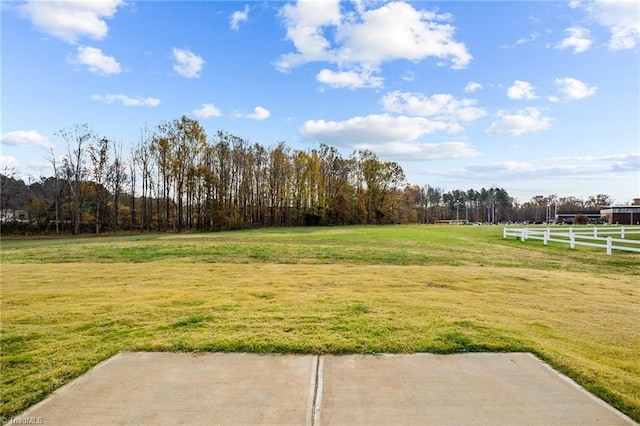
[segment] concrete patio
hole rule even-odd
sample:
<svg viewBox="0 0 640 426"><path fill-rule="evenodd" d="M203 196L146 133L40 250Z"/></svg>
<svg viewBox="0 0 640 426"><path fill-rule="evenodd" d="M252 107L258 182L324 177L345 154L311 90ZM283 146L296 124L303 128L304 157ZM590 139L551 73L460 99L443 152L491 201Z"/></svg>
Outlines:
<svg viewBox="0 0 640 426"><path fill-rule="evenodd" d="M179 424L202 425L274 424L283 425L369 425L377 424L466 425L505 424L520 425L632 425L636 423L589 393L530 354L520 353L434 355L430 354L363 356L266 355L227 353L205 353L201 354L126 352L110 358L73 382L63 387L7 424L80 425L174 425Z"/></svg>

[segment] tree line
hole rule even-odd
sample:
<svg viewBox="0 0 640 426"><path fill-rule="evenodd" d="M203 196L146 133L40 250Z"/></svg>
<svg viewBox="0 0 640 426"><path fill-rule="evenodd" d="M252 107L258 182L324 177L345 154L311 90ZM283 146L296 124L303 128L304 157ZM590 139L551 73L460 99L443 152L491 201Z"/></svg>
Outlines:
<svg viewBox="0 0 640 426"><path fill-rule="evenodd" d="M152 132L147 128L141 129L140 140L125 153L120 145L106 137L100 137L86 124L77 124L56 133L66 144L67 153L59 160L51 151L48 159L55 174L30 183L14 178L10 169L0 175L1 212L3 232L70 232L74 234L128 231L214 231L277 226L422 223L450 220L494 223L525 220L536 221L547 217L552 202L558 208L582 208L591 204L600 206L608 204L608 196L600 194L584 202L571 197L539 196L520 206L503 188L457 190L446 192L442 188L407 184L403 169L397 163L381 161L372 151L358 151L345 158L333 147L323 144L318 149L293 150L282 141L269 148L220 131L209 137L197 120L183 116L179 119L160 123Z"/></svg>

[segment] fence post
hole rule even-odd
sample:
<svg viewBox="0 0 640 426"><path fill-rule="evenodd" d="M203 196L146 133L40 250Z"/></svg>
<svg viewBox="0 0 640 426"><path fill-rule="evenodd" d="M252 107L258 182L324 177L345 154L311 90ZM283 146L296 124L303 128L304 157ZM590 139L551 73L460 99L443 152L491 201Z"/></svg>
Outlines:
<svg viewBox="0 0 640 426"><path fill-rule="evenodd" d="M598 229L599 228L595 227L593 229L593 235L594 237L598 237Z"/></svg>
<svg viewBox="0 0 640 426"><path fill-rule="evenodd" d="M625 237L625 229L623 225L621 228L621 238L624 239Z"/></svg>
<svg viewBox="0 0 640 426"><path fill-rule="evenodd" d="M526 239L525 235L526 233L526 228L522 229L521 228L520 234L520 238L521 242L524 242Z"/></svg>
<svg viewBox="0 0 640 426"><path fill-rule="evenodd" d="M606 253L607 255L611 255L612 253L612 237L610 236L607 237L606 248Z"/></svg>
<svg viewBox="0 0 640 426"><path fill-rule="evenodd" d="M550 236L550 232L549 228L547 228L544 233L544 237L543 242L545 246L548 245L548 240Z"/></svg>
<svg viewBox="0 0 640 426"><path fill-rule="evenodd" d="M572 233L569 234L570 240L570 247L571 249L575 249L575 235Z"/></svg>
<svg viewBox="0 0 640 426"><path fill-rule="evenodd" d="M507 237L507 229L505 226L503 229L503 239L506 239Z"/></svg>

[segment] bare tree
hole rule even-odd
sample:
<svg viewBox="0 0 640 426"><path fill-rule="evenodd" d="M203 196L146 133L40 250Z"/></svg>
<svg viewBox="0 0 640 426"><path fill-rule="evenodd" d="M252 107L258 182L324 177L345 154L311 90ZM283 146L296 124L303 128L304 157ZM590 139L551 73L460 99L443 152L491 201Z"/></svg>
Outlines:
<svg viewBox="0 0 640 426"><path fill-rule="evenodd" d="M269 154L269 175L268 179L269 185L269 203L271 211L270 218L271 226L277 226L288 225L288 200L288 196L290 192L290 182L291 172L290 151L284 142L280 142Z"/></svg>
<svg viewBox="0 0 640 426"><path fill-rule="evenodd" d="M54 181L53 186L54 195L55 223L56 234L59 234L59 218L60 214L59 197L59 169L56 158L56 157L51 146L49 155L47 158L51 164L54 172Z"/></svg>
<svg viewBox="0 0 640 426"><path fill-rule="evenodd" d="M127 183L126 165L122 158L122 146L113 145L114 157L113 163L110 165L108 173L107 182L113 196L114 215L113 216L113 229L117 230L119 226L119 209L120 197L123 191L123 186Z"/></svg>
<svg viewBox="0 0 640 426"><path fill-rule="evenodd" d="M152 206L150 193L153 187L152 164L152 155L148 130L146 126L141 131L141 139L139 145L135 148L135 152L132 156L132 163L136 164L140 167L141 179L141 227L143 231L147 228L150 232L152 223L151 214Z"/></svg>
<svg viewBox="0 0 640 426"><path fill-rule="evenodd" d="M102 227L103 215L105 208L105 184L107 179L108 169L109 145L109 140L104 137L97 141L95 145L89 147L88 150L92 164L91 170L94 183L96 197L95 218L95 232L97 236L100 232Z"/></svg>
<svg viewBox="0 0 640 426"><path fill-rule="evenodd" d="M95 133L89 127L87 123L75 124L68 128L60 130L56 135L62 137L67 145L67 155L63 160L63 164L65 176L69 183L73 202L73 234L80 234L81 216L80 208L82 197L82 183L87 173L85 165L87 151L90 145L91 141L95 139Z"/></svg>
<svg viewBox="0 0 640 426"><path fill-rule="evenodd" d="M611 200L608 194L598 194L596 195L588 196L585 206L589 208L598 209L607 206L611 205Z"/></svg>
<svg viewBox="0 0 640 426"><path fill-rule="evenodd" d="M163 134L168 123L161 123L158 127L158 133L153 136L152 142L150 148L156 164L157 176L157 213L158 217L157 221L158 229L166 230L166 228L169 224L170 214L170 200L169 200L172 176L171 167L172 164L171 155L172 148L170 139ZM161 215L160 202L162 197L164 199L165 207L164 219Z"/></svg>

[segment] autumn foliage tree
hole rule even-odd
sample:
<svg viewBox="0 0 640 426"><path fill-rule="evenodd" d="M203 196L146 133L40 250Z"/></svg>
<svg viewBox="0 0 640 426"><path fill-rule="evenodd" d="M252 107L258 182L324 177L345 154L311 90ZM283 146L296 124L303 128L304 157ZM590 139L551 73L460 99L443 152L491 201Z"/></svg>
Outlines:
<svg viewBox="0 0 640 426"><path fill-rule="evenodd" d="M599 194L584 201L572 197L540 196L518 206L504 188L456 189L448 192L441 188L408 184L402 167L394 162L381 160L370 150L356 151L345 157L336 148L323 144L315 149L293 149L283 142L267 147L221 131L209 136L197 120L183 116L178 119L161 123L152 130L142 129L139 142L131 147L128 158L124 158L121 145L106 137L98 139L87 124L76 124L57 133L66 143L67 153L60 161L51 153L50 160L56 173L54 177L42 177L40 191L33 190L36 186L16 185L10 177L3 177L2 210L7 217L9 209L25 208L38 228L52 223L76 234L92 226L95 232L126 230L150 231L219 230L274 226L423 223L454 219L491 223L497 223L529 217L541 218L550 206L602 206L611 203L607 195ZM22 193L10 190L24 187Z"/></svg>

